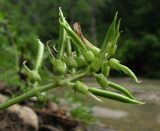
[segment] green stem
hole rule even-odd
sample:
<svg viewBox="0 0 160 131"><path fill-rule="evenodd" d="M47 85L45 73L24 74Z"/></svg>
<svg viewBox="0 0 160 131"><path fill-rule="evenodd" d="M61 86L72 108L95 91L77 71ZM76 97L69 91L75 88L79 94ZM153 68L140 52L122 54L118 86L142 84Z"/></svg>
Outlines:
<svg viewBox="0 0 160 131"><path fill-rule="evenodd" d="M81 73L68 78L60 81L60 82L57 83L62 86L69 82L72 82L85 76L89 75L88 71Z"/></svg>
<svg viewBox="0 0 160 131"><path fill-rule="evenodd" d="M70 77L70 81L73 81L83 77L89 75L88 71L86 71L84 72L74 76L71 78Z"/></svg>
<svg viewBox="0 0 160 131"><path fill-rule="evenodd" d="M19 103L25 100L37 95L38 92L38 94L44 92L45 92L51 89L56 88L60 86L64 86L65 85L69 82L73 81L79 78L86 76L86 72L80 74L67 78L68 79L63 79L58 82L53 82L46 85L40 87L36 87L25 93L21 95L14 98L8 100L3 103L0 104L0 110L7 108L17 103Z"/></svg>
<svg viewBox="0 0 160 131"><path fill-rule="evenodd" d="M50 83L44 86L34 88L31 90L21 95L14 98L10 99L5 102L1 104L0 105L0 110L7 108L10 106L15 105L13 104L19 103L34 96L38 93L40 93L45 92L53 88L54 88L58 87L56 83L54 82L52 83Z"/></svg>

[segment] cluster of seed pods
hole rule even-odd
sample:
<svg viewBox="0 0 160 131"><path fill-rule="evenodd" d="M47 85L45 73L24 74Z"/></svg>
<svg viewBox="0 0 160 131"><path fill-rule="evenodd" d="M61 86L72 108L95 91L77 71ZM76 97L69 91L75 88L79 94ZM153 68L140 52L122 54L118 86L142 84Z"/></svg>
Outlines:
<svg viewBox="0 0 160 131"><path fill-rule="evenodd" d="M120 71L132 78L135 82L140 83L134 73L127 67L121 64L117 59L113 58L117 48L117 42L120 35L120 30L119 32L120 24L120 20L117 20L117 12L108 30L105 38L102 44L101 49L95 46L86 39L83 35L81 31L80 25L77 23L74 24L73 29L70 26L63 15L61 8L59 8L59 37L58 44L54 45L54 49L48 48L51 58L51 62L53 69L52 71L54 75L52 82L43 86L38 86L39 81L43 80L39 74L39 70L42 63L43 56L44 50L44 44L38 39L38 46L39 44L38 51L37 59L34 70L30 70L25 64L27 62L24 62L24 66L29 79L34 83L33 89L30 90L5 102L0 104L0 109L6 108L12 105L41 94L43 92L45 92L53 88L56 88L62 86L66 86L66 88L70 87L77 92L87 96L92 96L95 100L101 101L100 97L106 98L126 103L139 104L145 104L137 100L127 89L122 86L112 82L107 79L111 69L115 70ZM96 79L97 83L99 84L101 88L91 87L88 86L80 79L88 76ZM112 88L118 91L118 92L109 91L108 88ZM52 51L53 50L56 52L52 53Z"/></svg>
<svg viewBox="0 0 160 131"><path fill-rule="evenodd" d="M101 48L100 49L96 47L87 40L83 35L80 28L80 25L77 23L74 24L73 29L70 26L63 15L61 8L59 8L59 15L60 37L59 42L57 46L57 55L55 56L52 55L53 59L52 60L54 72L61 75L69 74L71 75L81 73L86 73L86 76L88 76L96 78L97 82L101 87L101 89L90 87L88 86L84 83L79 80L72 82L71 86L78 92L87 95L91 95L98 100L101 100L95 96L98 96L103 97L123 102L129 103L133 103L142 104L142 102L137 101L129 91L125 88L119 85L112 82L108 81L107 77L109 76L110 69L121 71L132 78L135 82L139 83L138 79L137 78L133 72L127 67L121 64L117 59L111 57L114 55L114 54L117 48L117 41L120 35L120 30L119 32L120 24L120 19L117 23L117 12L112 23L107 33ZM114 93L116 92L106 91L109 87L117 90L122 94Z"/></svg>

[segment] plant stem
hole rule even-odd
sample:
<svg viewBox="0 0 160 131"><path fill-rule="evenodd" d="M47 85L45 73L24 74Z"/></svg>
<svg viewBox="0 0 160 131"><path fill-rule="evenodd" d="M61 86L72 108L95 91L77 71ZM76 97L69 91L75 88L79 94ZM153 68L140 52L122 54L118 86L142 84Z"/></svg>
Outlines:
<svg viewBox="0 0 160 131"><path fill-rule="evenodd" d="M78 74L70 78L67 79L70 81L74 81L75 80L83 77L89 75L88 71L85 71L85 72Z"/></svg>
<svg viewBox="0 0 160 131"><path fill-rule="evenodd" d="M50 83L44 86L38 87L33 88L33 89L21 95L14 98L10 99L5 102L1 104L0 105L0 110L7 108L10 106L15 105L13 104L19 103L34 96L38 93L46 92L47 91L53 88L54 88L58 87L56 82L51 82L53 83Z"/></svg>
<svg viewBox="0 0 160 131"><path fill-rule="evenodd" d="M67 78L63 79L59 81L56 81L40 87L35 87L29 91L25 93L14 98L8 100L3 103L0 104L0 110L7 108L10 106L15 105L13 104L19 103L25 100L37 95L37 93L39 94L43 92L45 92L51 89L56 88L60 86L63 86L72 81L82 77L86 76L87 72L85 72L80 74Z"/></svg>

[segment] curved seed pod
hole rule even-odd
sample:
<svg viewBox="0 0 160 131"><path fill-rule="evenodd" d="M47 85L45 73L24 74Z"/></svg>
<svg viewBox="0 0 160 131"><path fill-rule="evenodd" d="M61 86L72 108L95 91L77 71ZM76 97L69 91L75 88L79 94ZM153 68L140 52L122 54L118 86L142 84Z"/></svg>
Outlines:
<svg viewBox="0 0 160 131"><path fill-rule="evenodd" d="M74 57L73 56L69 56L64 59L64 60L68 68L76 68L77 67L77 63Z"/></svg>
<svg viewBox="0 0 160 131"><path fill-rule="evenodd" d="M76 34L73 30L60 21L60 23L64 29L65 29L67 33L77 45L81 50L82 51L86 50L86 48L83 42L82 41Z"/></svg>
<svg viewBox="0 0 160 131"><path fill-rule="evenodd" d="M97 82L100 84L103 89L106 89L108 86L108 81L104 75L102 74L98 74L94 73L94 77L95 77Z"/></svg>
<svg viewBox="0 0 160 131"><path fill-rule="evenodd" d="M41 79L40 75L39 75L38 71L41 65L43 57L44 51L44 46L42 42L38 39L37 38L38 46L38 50L36 62L35 66L33 70L31 70L25 65L26 63L26 61L23 62L23 64L26 70L26 74L27 74L29 79L35 81L40 81Z"/></svg>
<svg viewBox="0 0 160 131"><path fill-rule="evenodd" d="M133 95L126 89L123 87L112 82L108 82L108 86L117 90L121 92L127 96L132 99L135 99Z"/></svg>
<svg viewBox="0 0 160 131"><path fill-rule="evenodd" d="M63 56L64 50L65 48L66 34L65 30L60 23L60 21L65 24L66 24L66 22L65 18L61 9L61 7L59 7L59 39L58 50L57 54L59 58L62 58Z"/></svg>
<svg viewBox="0 0 160 131"><path fill-rule="evenodd" d="M44 46L42 42L38 39L37 38L38 44L38 50L36 63L35 68L35 69L38 73L38 69L39 69L42 62L44 51Z"/></svg>
<svg viewBox="0 0 160 131"><path fill-rule="evenodd" d="M126 103L137 104L144 104L144 102L141 102L134 99L132 99L126 96L124 96L120 94L109 91L107 91L95 88L91 88L87 89L90 90L88 91L95 95L106 98L118 101Z"/></svg>
<svg viewBox="0 0 160 131"><path fill-rule="evenodd" d="M95 55L98 56L98 55L100 51L100 49L89 42L86 38L82 37L82 40L88 49L92 50Z"/></svg>
<svg viewBox="0 0 160 131"><path fill-rule="evenodd" d="M109 63L108 65L108 60L107 62L103 62L102 65L101 70L103 75L107 77L109 76L110 68Z"/></svg>
<svg viewBox="0 0 160 131"><path fill-rule="evenodd" d="M76 57L76 61L79 68L86 66L87 64L83 56L81 55L78 57Z"/></svg>
<svg viewBox="0 0 160 131"><path fill-rule="evenodd" d="M90 67L91 71L98 72L100 69L102 64L102 60L97 57L98 58L96 58L91 62Z"/></svg>
<svg viewBox="0 0 160 131"><path fill-rule="evenodd" d="M112 58L108 60L110 61L108 62L109 66L113 69L119 70L118 66L120 62L116 59Z"/></svg>
<svg viewBox="0 0 160 131"><path fill-rule="evenodd" d="M88 90L88 86L83 83L79 81L78 80L75 84L74 89L75 87L75 90L82 94L87 95L88 95L89 91Z"/></svg>
<svg viewBox="0 0 160 131"><path fill-rule="evenodd" d="M26 65L26 61L23 62L23 63L25 70L26 68L25 72L30 80L33 81L41 81L41 78L37 70L30 70Z"/></svg>
<svg viewBox="0 0 160 131"><path fill-rule="evenodd" d="M88 63L91 63L95 58L95 56L93 52L89 50L90 51L84 52L83 53L84 57Z"/></svg>
<svg viewBox="0 0 160 131"><path fill-rule="evenodd" d="M138 81L138 80L134 73L127 67L121 64L120 63L119 61L113 58L112 57L109 61L109 64L112 69L115 69L123 72L132 78L135 82L139 83L142 81Z"/></svg>
<svg viewBox="0 0 160 131"><path fill-rule="evenodd" d="M87 48L92 50L95 55L98 55L100 51L100 49L95 46L85 38L81 31L81 28L79 23L77 22L73 24L74 30L75 32L83 42L86 46Z"/></svg>
<svg viewBox="0 0 160 131"><path fill-rule="evenodd" d="M123 71L123 72L132 78L135 82L140 83L142 82L138 80L136 76L128 67L121 64L119 64L119 70Z"/></svg>
<svg viewBox="0 0 160 131"><path fill-rule="evenodd" d="M54 59L53 61L52 59L53 70L55 74L60 75L64 75L64 74L66 70L66 66L64 62L63 62L59 59Z"/></svg>

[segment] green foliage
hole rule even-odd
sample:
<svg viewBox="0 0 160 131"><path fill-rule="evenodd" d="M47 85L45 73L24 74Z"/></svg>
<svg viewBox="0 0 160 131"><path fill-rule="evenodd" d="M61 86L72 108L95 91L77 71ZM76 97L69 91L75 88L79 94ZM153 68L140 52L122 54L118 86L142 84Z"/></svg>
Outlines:
<svg viewBox="0 0 160 131"><path fill-rule="evenodd" d="M17 46L19 58L23 61L26 59L30 60L32 55L35 55L36 49L35 38L37 35L43 42L53 38L56 43L58 36L58 22L56 21L58 18L58 8L59 6L63 7L64 12L67 17L67 21L72 25L74 22L78 21L81 25L85 33L84 35L90 39L91 43L95 43L99 48L102 44L106 31L106 26L109 27L109 24L113 15L118 11L120 16L123 20L121 27L124 33L122 33L122 39L118 48L121 55L123 52L120 52L122 50L129 39L135 41L131 44L126 46L132 46L134 43L137 47L137 42L142 48L146 47L144 43L143 34L148 35L152 34L157 39L159 39L159 26L160 21L159 16L159 8L160 4L159 0L152 1L152 0L144 1L146 0L138 0L132 1L120 0L122 1L110 0L72 0L69 1L65 0L49 0L45 1L39 0L2 0L0 3L0 42L1 40L0 49L2 44L10 47L10 40L8 40L5 29L2 23L7 23L9 31L14 40ZM151 61L158 61L160 57L157 57L157 53L153 54L153 55L150 60L144 64L137 66L134 66L134 63L127 61L128 60L124 57L131 54L128 53L120 59L125 59L126 63L131 67L135 68L137 74L142 76L153 77L159 78L159 73L156 72L157 68L157 64L153 68L149 68ZM143 52L139 52L140 57L144 58ZM139 67L143 67L144 72L142 74ZM138 60L138 56L131 56ZM116 46L114 46L112 52L114 52ZM26 51L29 47L30 52ZM21 62L18 64L22 66ZM145 50L149 51L148 48ZM160 49L158 45L158 50Z"/></svg>
<svg viewBox="0 0 160 131"><path fill-rule="evenodd" d="M16 53L14 51L12 46L10 47L4 47L6 46L0 48L1 49L0 54L0 80L4 81L9 85L16 86L20 84L19 81L17 65L16 60Z"/></svg>
<svg viewBox="0 0 160 131"><path fill-rule="evenodd" d="M83 121L89 124L89 123L93 123L97 122L97 119L93 116L92 112L93 114L92 109L93 105L89 103L83 102L86 100L83 97L77 94L73 95L72 94L71 92L66 92L65 95L65 105L67 102L67 106L70 107L69 110L70 114L71 112L72 117L76 118L75 119Z"/></svg>
<svg viewBox="0 0 160 131"><path fill-rule="evenodd" d="M77 107L72 109L71 110L70 112L73 117L77 119L85 121L87 123L92 123L96 121L96 118L93 117L91 107L81 104Z"/></svg>
<svg viewBox="0 0 160 131"><path fill-rule="evenodd" d="M119 56L126 64L127 65L134 65L133 67L133 71L134 69L136 73L141 72L140 75L144 75L153 78L158 78L160 77L160 73L159 68L160 70L160 65L158 60L160 56L160 50L159 52L160 46L160 39L154 35L148 35L150 34L142 36L142 39L135 40L131 39L125 40L122 48L121 48L119 52ZM127 54L129 55L124 55ZM141 55L142 54L144 55Z"/></svg>

